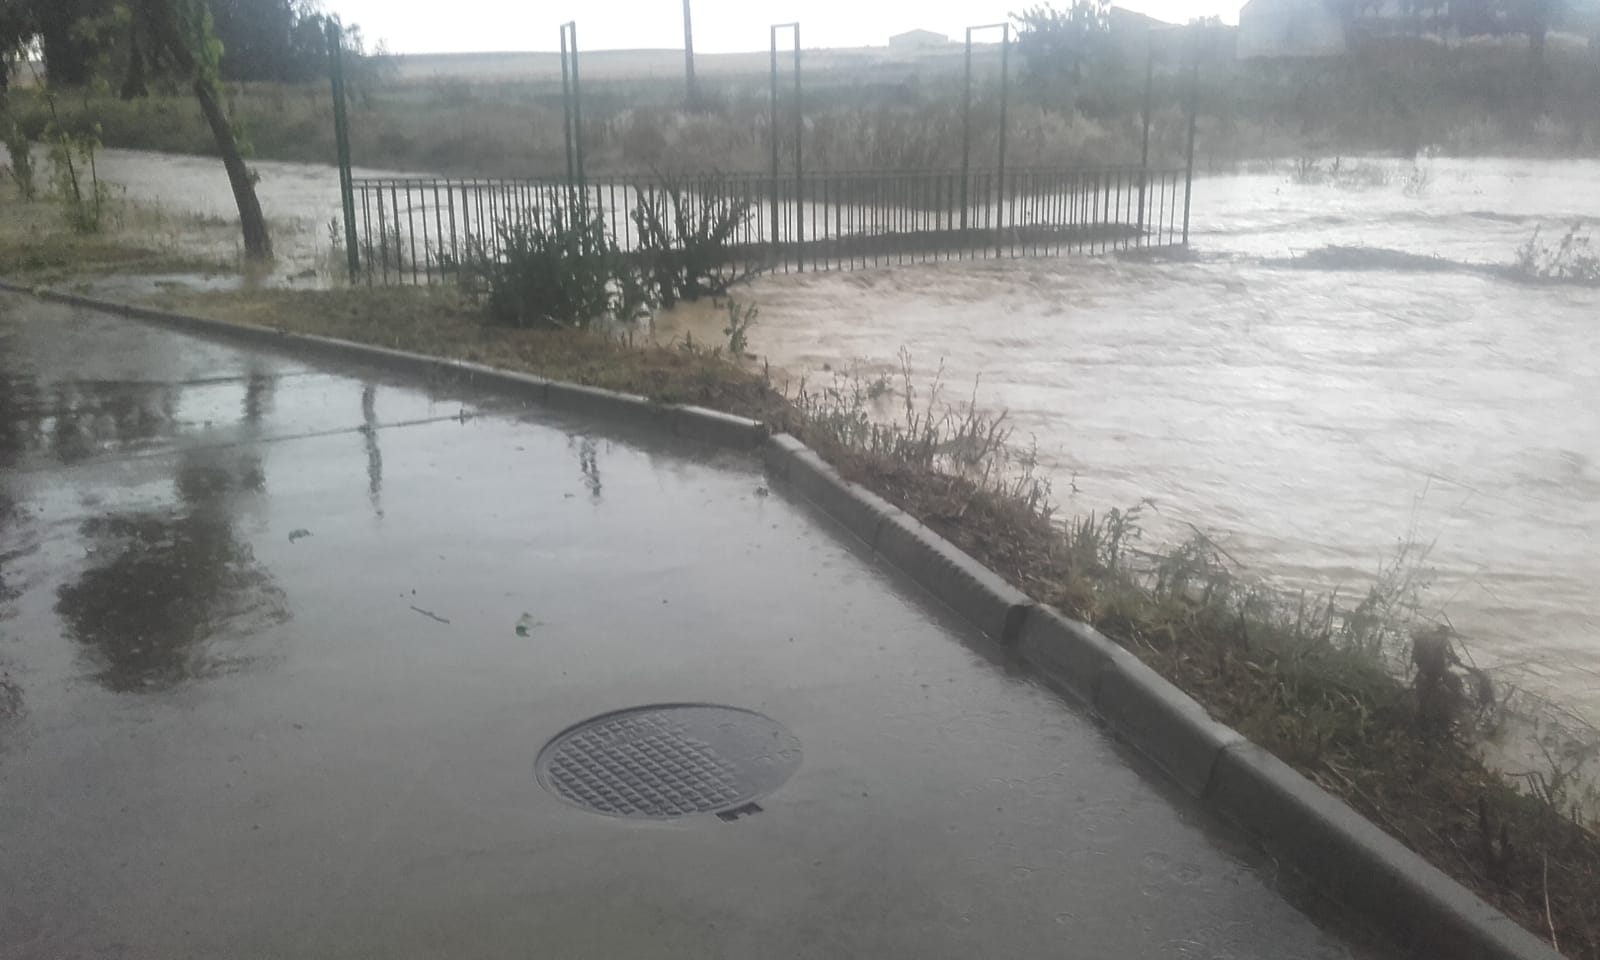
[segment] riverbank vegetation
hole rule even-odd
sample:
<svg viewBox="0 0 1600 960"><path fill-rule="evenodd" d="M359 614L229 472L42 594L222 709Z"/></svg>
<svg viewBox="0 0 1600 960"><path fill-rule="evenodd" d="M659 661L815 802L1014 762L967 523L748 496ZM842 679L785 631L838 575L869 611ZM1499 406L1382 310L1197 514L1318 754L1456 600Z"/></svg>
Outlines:
<svg viewBox="0 0 1600 960"><path fill-rule="evenodd" d="M1528 49L1517 37L1452 45L1415 37L1368 38L1341 59L1235 62L1225 42L1203 62L1198 77L1198 164L1214 171L1252 158L1367 153L1466 155L1597 156L1600 148L1600 59L1580 42L1552 36L1539 69L1530 68ZM473 77L469 60L457 65L462 73L401 77L375 59L352 90L351 121L354 161L363 167L466 176L554 175L566 170L560 80L547 72L518 79ZM809 167L819 170L908 170L958 167L962 156L961 59L958 55L886 61L831 61L819 52L823 66L807 68L802 147ZM705 73L695 110L685 109L680 85L595 71L585 74L583 113L585 152L589 173L661 170L764 170L771 161L766 76L752 72ZM1083 166L1137 163L1142 150L1143 52L1124 50L1100 59L1077 78L1013 84L1008 123L1008 162L1016 165ZM110 85L89 86L62 100L64 123L74 131L98 125L107 146L212 155L216 140L191 98L168 81L152 78L147 98L121 99ZM335 160L331 98L326 83L233 82L224 85L225 105L256 158L329 163ZM1152 164L1173 165L1183 157L1186 99L1191 86L1177 49L1157 56L1151 144ZM994 49L979 49L970 155L987 164L998 148L999 102ZM36 140L49 120L36 92L21 88L11 93L11 118ZM783 102L779 153L789 158L794 134Z"/></svg>
<svg viewBox="0 0 1600 960"><path fill-rule="evenodd" d="M1240 569L1220 546L1199 532L1175 546L1145 542L1140 525L1159 505L1150 502L1092 517L1061 518L1029 451L1014 444L1005 418L948 398L938 376L921 376L906 355L897 383L868 383L846 375L826 384L791 382L742 360L728 344L670 343L570 329L528 329L493 323L458 289L438 288L212 294L172 290L153 298L160 306L285 330L321 334L496 365L750 416L803 438L845 474L904 508L1036 598L1094 624L1232 724L1573 958L1600 958L1600 839L1594 831L1591 779L1598 748L1593 730L1479 671L1442 616L1426 604L1426 552L1403 530L1396 554L1371 583L1320 597L1285 593ZM1493 759L1496 739L1521 718L1536 718L1528 760Z"/></svg>
<svg viewBox="0 0 1600 960"><path fill-rule="evenodd" d="M54 193L55 187L36 191L31 199L25 197L17 181L0 181L0 277L37 284L55 283L75 277L111 274L211 274L236 272L239 256L218 256L212 250L237 250L237 228L225 219L175 215L162 210L128 203L111 190L103 192L95 231L78 230L77 207Z"/></svg>
<svg viewBox="0 0 1600 960"><path fill-rule="evenodd" d="M1560 239L1551 244L1543 238L1541 230L1536 229L1528 241L1518 248L1513 269L1517 276L1528 280L1591 283L1600 283L1600 251L1596 251L1581 222L1570 226Z"/></svg>

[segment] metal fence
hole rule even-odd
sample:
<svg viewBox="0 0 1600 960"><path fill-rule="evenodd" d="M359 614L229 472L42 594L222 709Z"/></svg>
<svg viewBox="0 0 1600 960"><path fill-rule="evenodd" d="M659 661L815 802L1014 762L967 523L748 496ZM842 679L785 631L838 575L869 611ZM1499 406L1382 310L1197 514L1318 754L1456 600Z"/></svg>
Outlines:
<svg viewBox="0 0 1600 960"><path fill-rule="evenodd" d="M429 283L452 279L466 256L498 256L503 228L540 223L578 208L600 218L621 251L640 252L640 211L667 208L687 197L690 206L743 213L720 252L729 264L776 271L835 270L933 261L1046 256L1180 246L1185 242L1185 171L1123 167L1104 169L1028 169L890 173L809 173L802 179L755 174L693 176L669 181L656 177L613 177L578 183L565 179L356 179L352 183L359 278L374 284ZM685 243L679 232L694 228L665 217L668 245Z"/></svg>

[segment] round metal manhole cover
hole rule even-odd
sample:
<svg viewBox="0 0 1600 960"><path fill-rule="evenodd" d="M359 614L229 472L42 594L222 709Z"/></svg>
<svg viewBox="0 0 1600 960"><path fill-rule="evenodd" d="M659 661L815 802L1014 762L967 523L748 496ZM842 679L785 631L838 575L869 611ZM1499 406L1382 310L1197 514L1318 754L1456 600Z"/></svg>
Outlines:
<svg viewBox="0 0 1600 960"><path fill-rule="evenodd" d="M714 812L730 819L742 812L760 809L751 805L782 785L801 764L800 743L775 720L754 712L731 707L700 704L664 704L617 711L588 720L557 735L539 754L535 769L541 784L564 800L594 812L621 817L666 819Z"/></svg>

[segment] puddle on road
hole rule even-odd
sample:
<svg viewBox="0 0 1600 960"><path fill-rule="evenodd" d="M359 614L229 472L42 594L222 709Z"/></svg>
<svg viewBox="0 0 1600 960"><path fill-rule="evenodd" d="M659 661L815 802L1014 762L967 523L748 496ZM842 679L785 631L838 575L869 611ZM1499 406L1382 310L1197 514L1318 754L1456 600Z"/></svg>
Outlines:
<svg viewBox="0 0 1600 960"><path fill-rule="evenodd" d="M82 521L78 530L89 556L85 570L58 589L56 609L71 638L81 645L96 682L115 692L159 691L248 664L251 655L234 652L235 643L290 617L284 595L232 526L230 500L260 493L260 464L247 455L225 468L204 463L181 466L175 479L177 504L170 508L98 515Z"/></svg>

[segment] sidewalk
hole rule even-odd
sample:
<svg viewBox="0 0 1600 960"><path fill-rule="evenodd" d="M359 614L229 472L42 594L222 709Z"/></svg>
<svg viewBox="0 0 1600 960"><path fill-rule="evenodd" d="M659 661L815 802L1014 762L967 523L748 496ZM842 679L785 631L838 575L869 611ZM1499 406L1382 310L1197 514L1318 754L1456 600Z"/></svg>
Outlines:
<svg viewBox="0 0 1600 960"><path fill-rule="evenodd" d="M360 371L313 367L77 311L0 295L0 666L14 690L0 708L0 957L705 958L1338 958L1376 955L1316 926L1275 886L1275 871L1049 691L986 653L956 621L738 455L551 415L490 397L439 397ZM540 783L540 750L570 726L620 708L663 703L727 704L774 720L799 757L735 817L630 818L592 813Z"/></svg>

